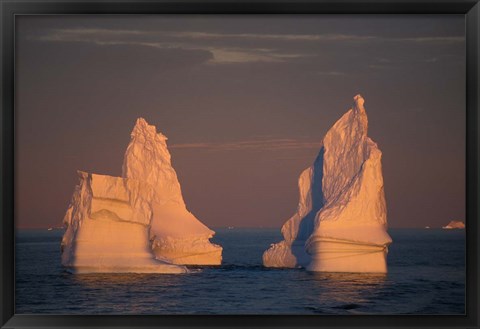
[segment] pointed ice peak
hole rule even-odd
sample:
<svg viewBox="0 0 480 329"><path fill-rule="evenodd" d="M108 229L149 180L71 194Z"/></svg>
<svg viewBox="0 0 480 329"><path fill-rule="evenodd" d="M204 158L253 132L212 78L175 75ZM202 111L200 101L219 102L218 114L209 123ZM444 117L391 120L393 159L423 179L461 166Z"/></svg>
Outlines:
<svg viewBox="0 0 480 329"><path fill-rule="evenodd" d="M363 105L365 101L363 97L358 93L354 98L354 102L353 107L342 116L327 133L322 144L328 148L328 144L346 149L347 149L353 146L359 142L365 142L368 130L368 119L366 111Z"/></svg>
<svg viewBox="0 0 480 329"><path fill-rule="evenodd" d="M359 94L358 93L355 97L354 95L355 108L360 109L364 109L364 107L363 106L365 101L363 97Z"/></svg>
<svg viewBox="0 0 480 329"><path fill-rule="evenodd" d="M336 196L340 195L360 169L363 163L369 157L368 139L367 135L368 131L368 120L366 112L363 106L364 100L362 96L356 94L353 107L340 118L327 133L323 140L324 154L323 175L324 173L323 182L324 186L323 191L326 202L335 200Z"/></svg>
<svg viewBox="0 0 480 329"><path fill-rule="evenodd" d="M168 139L166 136L159 132L157 133L156 127L153 125L148 124L148 123L144 118L140 117L136 121L135 125L132 131L131 136L132 138L137 137L142 137L146 139L155 139L163 141L165 141Z"/></svg>
<svg viewBox="0 0 480 329"><path fill-rule="evenodd" d="M180 187L176 173L171 164L171 157L166 143L167 137L157 131L155 125L149 125L146 120L142 118L138 118L131 134L131 139L124 156L124 161L122 169L123 177L130 178L150 184L153 188L154 192L154 197L157 202L162 204L171 201L179 204L184 205Z"/></svg>
<svg viewBox="0 0 480 329"><path fill-rule="evenodd" d="M361 127L365 134L368 127L368 120L366 111L364 107L365 99L359 94L353 97L354 102L351 108L332 126L331 131L346 130L352 129L356 130Z"/></svg>
<svg viewBox="0 0 480 329"><path fill-rule="evenodd" d="M149 126L148 122L142 117L139 117L138 119L137 117L136 124L134 125L139 126Z"/></svg>

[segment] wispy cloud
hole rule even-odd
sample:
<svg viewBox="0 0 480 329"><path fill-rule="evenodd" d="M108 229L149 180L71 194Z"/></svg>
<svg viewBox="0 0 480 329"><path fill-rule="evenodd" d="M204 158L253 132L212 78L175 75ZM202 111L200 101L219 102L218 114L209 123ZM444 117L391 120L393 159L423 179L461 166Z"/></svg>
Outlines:
<svg viewBox="0 0 480 329"><path fill-rule="evenodd" d="M293 41L310 41L314 42L323 41L371 41L406 42L431 43L441 42L453 43L462 42L465 40L464 36L429 36L407 37L384 37L376 35L335 34L275 34L253 33L219 33L188 31L162 31L128 30L98 29L88 28L74 28L72 29L52 29L38 39L53 41L68 41L83 40L87 37L94 38L117 37L127 36L132 37L162 37L182 39L249 39Z"/></svg>
<svg viewBox="0 0 480 329"><path fill-rule="evenodd" d="M127 36L130 37L140 36L145 37L157 37L183 39L200 39L204 40L221 39L247 39L293 41L363 41L379 39L379 36L369 36L342 34L273 34L251 33L217 33L186 31L159 31L127 30L97 29L87 28L75 28L71 29L50 29L47 34L43 35L39 39L46 41L84 41L87 36L90 40L98 38Z"/></svg>
<svg viewBox="0 0 480 329"><path fill-rule="evenodd" d="M206 50L212 53L212 57L208 63L213 64L247 63L256 62L264 62L279 63L299 58L313 56L310 54L296 53L281 51L277 49L269 48L239 47L224 47L213 45L189 43L184 40L176 40L188 38L189 33L127 30L89 29L54 29L36 38L37 40L49 42L80 42L91 43L102 46L115 45L145 46L160 49ZM170 37L170 41L154 41L164 39Z"/></svg>
<svg viewBox="0 0 480 329"><path fill-rule="evenodd" d="M213 58L210 61L211 64L239 63L254 62L270 62L279 63L288 61L288 60L312 56L311 55L299 53L283 53L274 50L266 51L262 49L223 48L215 47L205 47L203 48L209 51L213 54Z"/></svg>
<svg viewBox="0 0 480 329"><path fill-rule="evenodd" d="M298 149L319 149L322 143L318 141L310 141L294 139L262 139L260 140L250 140L230 142L220 143L189 143L168 145L170 149L204 149L212 151L236 151L241 150L264 151L272 151Z"/></svg>
<svg viewBox="0 0 480 329"><path fill-rule="evenodd" d="M317 75L334 76L343 76L347 75L346 73L338 71L320 71L316 72Z"/></svg>
<svg viewBox="0 0 480 329"><path fill-rule="evenodd" d="M376 58L374 62L368 65L369 69L379 70L396 69L400 68L402 64L410 63L414 62L423 63L427 63L431 64L436 63L440 61L440 57L426 57L428 58L407 59L403 58L399 59Z"/></svg>
<svg viewBox="0 0 480 329"><path fill-rule="evenodd" d="M465 37L461 36L413 37L396 38L388 37L383 37L375 35L336 34L277 34L245 33L241 34L229 33L186 32L165 32L164 35L174 37L196 39L221 39L225 38L232 39L250 39L271 40L294 41L310 41L314 42L323 41L355 41L359 42L372 41L405 42L422 42L426 43L439 42L456 42L463 42Z"/></svg>
<svg viewBox="0 0 480 329"><path fill-rule="evenodd" d="M84 28L80 27L68 29L50 29L35 37L38 40L49 42L82 42L91 43L102 46L115 45L132 45L150 47L161 49L170 49L177 48L185 50L201 50L208 51L213 55L207 64L227 64L261 62L268 63L278 63L287 62L307 57L314 57L318 54L297 51L292 53L291 47L283 47L277 42L277 48L270 48L255 46L262 42L269 41L279 41L288 43L300 41L305 42L384 42L388 43L397 42L404 42L424 44L451 43L464 42L464 37L446 36L427 36L400 38L390 38L373 35L335 34L275 34L253 33L220 33L189 31L163 31L127 30ZM250 43L248 47L244 43L234 42L242 40L253 41L259 41L259 43ZM219 41L228 41L229 46L219 45ZM340 75L333 72L323 72L327 75Z"/></svg>
<svg viewBox="0 0 480 329"><path fill-rule="evenodd" d="M463 42L465 41L465 37L461 36L440 36L436 37L420 37L402 38L398 38L399 41L409 42L424 43L456 43Z"/></svg>
<svg viewBox="0 0 480 329"><path fill-rule="evenodd" d="M217 33L195 32L170 32L169 35L171 36L194 39L226 39L224 38L233 39L248 39L271 40L294 41L363 41L375 39L378 37L374 36L349 35L345 34L278 34L246 33L242 34L228 33Z"/></svg>

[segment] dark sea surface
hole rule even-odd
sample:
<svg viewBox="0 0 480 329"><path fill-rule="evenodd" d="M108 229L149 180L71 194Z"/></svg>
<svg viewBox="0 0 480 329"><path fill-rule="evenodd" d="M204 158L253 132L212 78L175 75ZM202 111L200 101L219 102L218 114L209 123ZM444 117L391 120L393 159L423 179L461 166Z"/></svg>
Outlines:
<svg viewBox="0 0 480 329"><path fill-rule="evenodd" d="M262 253L270 244L281 240L279 229L216 229L217 234L213 240L224 247L223 264L219 267L198 267L188 274L70 274L64 271L60 263L60 243L63 230L19 230L16 237L16 314L23 314L463 314L465 307L465 230L419 229L389 229L393 241L388 256L388 275L368 274L313 273L300 269L271 269L262 267Z"/></svg>

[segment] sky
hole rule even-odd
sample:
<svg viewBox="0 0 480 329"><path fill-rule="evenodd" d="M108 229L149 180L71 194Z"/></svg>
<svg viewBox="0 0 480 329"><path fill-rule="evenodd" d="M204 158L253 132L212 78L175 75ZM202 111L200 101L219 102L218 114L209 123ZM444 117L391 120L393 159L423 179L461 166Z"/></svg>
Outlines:
<svg viewBox="0 0 480 329"><path fill-rule="evenodd" d="M120 177L123 158L136 118L143 117L165 135L188 209L209 227L280 227L295 212L298 202L297 180L300 173L314 162L324 134L352 105L355 94L363 95L369 120L369 135L381 148L389 227L440 227L452 220L465 220L465 24L463 15L376 15L188 16L89 16L16 16L16 84L15 88L16 170L15 175L16 225L20 228L60 227L77 181L77 170Z"/></svg>

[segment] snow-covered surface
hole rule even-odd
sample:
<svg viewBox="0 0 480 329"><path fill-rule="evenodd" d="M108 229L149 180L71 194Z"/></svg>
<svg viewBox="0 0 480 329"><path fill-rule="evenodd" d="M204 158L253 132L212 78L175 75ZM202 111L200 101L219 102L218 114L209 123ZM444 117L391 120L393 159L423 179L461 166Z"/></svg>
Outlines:
<svg viewBox="0 0 480 329"><path fill-rule="evenodd" d="M386 206L384 194L381 160L381 153L376 144L367 136L368 120L364 106L364 99L358 94L354 99L354 106L337 121L324 137L320 151L313 165L305 170L301 175L299 181L300 199L297 211L282 227L283 241L270 247L263 255L264 265L274 267L290 267L303 266L312 271L355 272L387 272L386 261L387 247L392 241L387 232Z"/></svg>
<svg viewBox="0 0 480 329"><path fill-rule="evenodd" d="M155 126L149 124L142 118L138 118L131 135L131 139L124 157L123 176L144 182L152 187L152 193L149 197L153 211L150 233L150 237L153 242L154 251L157 258L177 264L220 265L222 258L222 247L212 244L209 240L215 233L202 223L191 213L187 209L181 193L181 188L175 171L171 163L171 156L167 148L166 137L162 134L157 132Z"/></svg>
<svg viewBox="0 0 480 329"><path fill-rule="evenodd" d="M450 221L447 225L442 227L444 229L464 229L465 227L465 226L464 222L460 221L458 221L452 220L454 221Z"/></svg>
<svg viewBox="0 0 480 329"><path fill-rule="evenodd" d="M78 172L79 182L75 189L70 205L64 218L66 230L62 240L62 263L69 271L77 273L108 272L163 273L187 273L186 267L169 264L155 259L150 247L149 232L152 210L147 201L143 199L144 190L150 188L137 181L115 177Z"/></svg>

